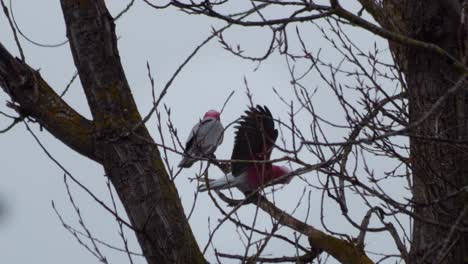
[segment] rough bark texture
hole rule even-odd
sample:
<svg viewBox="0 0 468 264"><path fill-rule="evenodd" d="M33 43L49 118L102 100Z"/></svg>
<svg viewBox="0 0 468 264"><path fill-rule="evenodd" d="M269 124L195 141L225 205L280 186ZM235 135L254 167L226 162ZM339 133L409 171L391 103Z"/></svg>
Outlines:
<svg viewBox="0 0 468 264"><path fill-rule="evenodd" d="M11 98L13 102L12 106L21 116L34 118L52 134L74 150L91 159L98 161L99 159L94 153L94 146L92 138L94 127L93 123L79 114L60 98L48 84L42 78L39 73L10 54L0 42L0 85L3 89Z"/></svg>
<svg viewBox="0 0 468 264"><path fill-rule="evenodd" d="M102 164L107 175L113 183L129 217L148 263L204 263L204 259L197 245L185 216L175 187L168 177L158 151L145 127L141 126L128 136L122 136L142 121L134 101L119 58L113 20L106 8L103 0L61 0L71 50L93 117L93 121L87 120L65 103L41 77L39 73L14 57L0 44L0 85L16 104L15 109L22 115L34 118L52 134L76 151ZM446 199L442 199L468 184L468 162L467 145L453 142L468 140L468 90L464 82L460 89L449 95L432 115L410 131L411 157L416 218L414 224L410 258L410 263L468 263L468 232L457 230L457 223L468 224L468 214L461 214L468 203L467 192ZM384 0L382 6L371 0L358 0L380 25L390 31L402 34L418 40L436 44L458 60L466 64L468 20L462 21L462 0ZM410 124L416 123L433 107L434 103L447 93L462 76L452 62L428 49L389 43L407 79L410 110ZM335 255L344 262L349 262L356 257L363 263L370 261L360 252L339 250ZM289 227L306 232L310 236L324 237L315 230L302 226L290 219ZM345 11L336 13L353 23L353 18ZM330 247L331 240L318 240L323 248ZM282 214L264 205L266 211L277 216ZM352 248L347 244L341 244L347 248Z"/></svg>
<svg viewBox="0 0 468 264"><path fill-rule="evenodd" d="M63 0L61 2L67 28L67 34L75 63L95 122L97 154L102 160L105 171L115 187L131 221L137 232L138 240L149 263L203 263L204 259L197 245L187 221L175 187L169 179L161 160L159 152L155 145L146 143L152 141L145 127L141 126L129 137L122 137L123 134L140 123L141 119L123 71L118 52L114 23L102 0L77 1Z"/></svg>
<svg viewBox="0 0 468 264"><path fill-rule="evenodd" d="M423 219L415 219L410 256L410 263L468 263L468 233L458 231L453 227L468 201L465 193L435 204L433 202L454 192L468 184L468 158L466 145L431 140L427 138L439 138L451 140L468 140L468 90L465 82L456 92L447 97L439 109L419 126L411 130L410 142L413 179L412 190L416 204L413 211ZM405 1L387 1L387 7L399 6L398 11L388 8L387 17L401 17L403 21L393 21L397 23L404 23L401 28L406 30L405 34L416 39L436 44L464 63L465 49L467 42L465 28L461 22L461 6L458 1L443 1L407 0ZM391 47L403 58L399 61L404 71L409 90L410 124L417 122L433 105L443 95L461 78L461 73L446 59L430 51L414 47ZM461 221L467 223L468 215L465 215ZM429 224L428 221L440 223L440 225Z"/></svg>
<svg viewBox="0 0 468 264"><path fill-rule="evenodd" d="M174 184L170 180L164 167L159 153L142 121L133 98L123 70L118 52L113 19L108 12L103 0L61 0L62 7L73 57L93 116L93 121L87 120L65 103L41 77L38 73L23 62L15 58L0 44L0 85L15 103L14 107L21 115L35 119L51 133L74 150L102 164L107 175L111 180L127 213L148 263L206 263L189 226ZM127 136L122 136L135 127L139 127Z"/></svg>

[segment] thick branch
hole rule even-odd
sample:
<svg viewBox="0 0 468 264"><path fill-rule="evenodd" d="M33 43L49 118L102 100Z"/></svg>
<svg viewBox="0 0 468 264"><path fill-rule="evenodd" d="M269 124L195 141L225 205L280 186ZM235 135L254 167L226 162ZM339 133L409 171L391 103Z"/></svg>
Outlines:
<svg viewBox="0 0 468 264"><path fill-rule="evenodd" d="M34 118L52 134L67 145L74 150L87 157L96 161L100 160L97 156L94 150L94 144L92 136L94 128L92 122L86 119L78 113L59 97L51 87L42 78L39 73L11 55L0 42L0 85L3 89L12 99L15 104L14 107L22 116Z"/></svg>
<svg viewBox="0 0 468 264"><path fill-rule="evenodd" d="M372 17L378 21L380 24L379 19L383 18L382 8L373 0L358 0L363 7L368 13L372 15Z"/></svg>
<svg viewBox="0 0 468 264"><path fill-rule="evenodd" d="M369 264L374 263L365 254L364 252L355 245L349 242L329 235L297 219L281 210L265 198L260 196L256 203L260 208L269 214L284 226L287 226L309 237L309 241L313 247L327 252L342 263L363 264Z"/></svg>
<svg viewBox="0 0 468 264"><path fill-rule="evenodd" d="M73 57L92 113L98 129L105 127L122 127L121 122L132 126L141 120L129 86L125 76L118 51L114 20L109 13L103 1L90 1L61 0L61 3L66 24L67 33Z"/></svg>
<svg viewBox="0 0 468 264"><path fill-rule="evenodd" d="M312 247L316 250L326 252L338 260L342 263L361 264L372 264L373 262L367 257L363 251L363 249L349 242L329 235L297 219L283 211L277 207L263 196L257 193L253 193L247 196L246 200L234 200L229 198L220 192L217 192L218 196L225 202L231 205L236 205L238 206L252 202L256 204L260 208L271 216L281 224L309 237L309 241Z"/></svg>
<svg viewBox="0 0 468 264"><path fill-rule="evenodd" d="M389 13L389 8L393 7L387 0L385 3L385 7L380 5L374 0L358 0L363 7L374 19L374 20L384 28L392 32L396 32L400 33L404 32L403 27L399 21L398 14L394 13ZM389 17L393 18L390 21ZM392 14L391 16L388 14Z"/></svg>
<svg viewBox="0 0 468 264"><path fill-rule="evenodd" d="M220 252L216 253L219 257L231 259L235 259L248 263L257 263L255 262L264 263L285 263L289 262L300 263L312 263L316 256L317 255L307 254L300 256L292 256L290 257L286 256L274 258L268 258L258 257L254 256L245 258L244 256L224 253Z"/></svg>
<svg viewBox="0 0 468 264"><path fill-rule="evenodd" d="M463 73L468 73L468 68L464 64L447 51L435 44L423 41L418 40L395 32L390 31L386 29L373 24L368 21L357 16L343 8L339 5L337 5L334 10L334 14L341 18L345 19L353 25L360 27L369 31L388 40L401 44L424 49L429 50L450 60L453 65L454 66Z"/></svg>

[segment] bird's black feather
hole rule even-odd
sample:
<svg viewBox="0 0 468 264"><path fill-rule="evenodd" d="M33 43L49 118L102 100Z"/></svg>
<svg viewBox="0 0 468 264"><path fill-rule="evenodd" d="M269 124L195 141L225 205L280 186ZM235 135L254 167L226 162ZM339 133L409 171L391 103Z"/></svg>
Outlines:
<svg viewBox="0 0 468 264"><path fill-rule="evenodd" d="M258 106L249 108L241 118L236 127L234 147L231 158L233 160L269 160L270 158L271 152L278 135L271 112L266 106ZM239 175L247 169L251 162L233 162L231 165L233 175L235 176Z"/></svg>

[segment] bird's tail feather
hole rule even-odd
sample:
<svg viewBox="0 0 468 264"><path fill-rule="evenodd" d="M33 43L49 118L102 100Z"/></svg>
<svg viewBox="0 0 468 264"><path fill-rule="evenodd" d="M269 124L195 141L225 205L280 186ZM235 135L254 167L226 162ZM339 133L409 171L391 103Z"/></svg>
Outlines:
<svg viewBox="0 0 468 264"><path fill-rule="evenodd" d="M235 186L235 182L227 180L230 178L226 177L222 177L220 178L215 180L211 179L208 179L208 185L204 184L201 184L198 189L200 192L204 192L208 190L208 189L212 190L216 190L227 189Z"/></svg>
<svg viewBox="0 0 468 264"><path fill-rule="evenodd" d="M183 158L178 165L178 167L183 168L190 168L196 161L196 159L191 158L187 157L183 157Z"/></svg>

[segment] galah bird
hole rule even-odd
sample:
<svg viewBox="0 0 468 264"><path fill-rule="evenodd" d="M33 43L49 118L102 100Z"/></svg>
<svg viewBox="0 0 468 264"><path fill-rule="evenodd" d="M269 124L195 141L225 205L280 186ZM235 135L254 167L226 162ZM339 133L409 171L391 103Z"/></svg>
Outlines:
<svg viewBox="0 0 468 264"><path fill-rule="evenodd" d="M291 172L287 167L274 165L271 163L260 163L257 161L269 161L272 150L276 139L278 135L271 112L266 106L262 107L257 104L256 108L251 107L248 111L245 111L246 115L242 116L236 131L234 147L231 158L231 173L215 180L209 180L208 185L203 184L199 187L199 191L216 190L225 189L235 187L245 193L251 192L270 185L280 183L287 183L292 179L289 177L281 180L273 181ZM236 162L236 160L246 160L246 162Z"/></svg>
<svg viewBox="0 0 468 264"><path fill-rule="evenodd" d="M206 158L215 156L213 154L219 145L222 143L223 139L224 128L220 120L220 113L215 110L209 110L199 122L193 127L187 140L184 152L186 153L178 165L178 167L187 168L191 167L197 160L197 157L202 157Z"/></svg>

